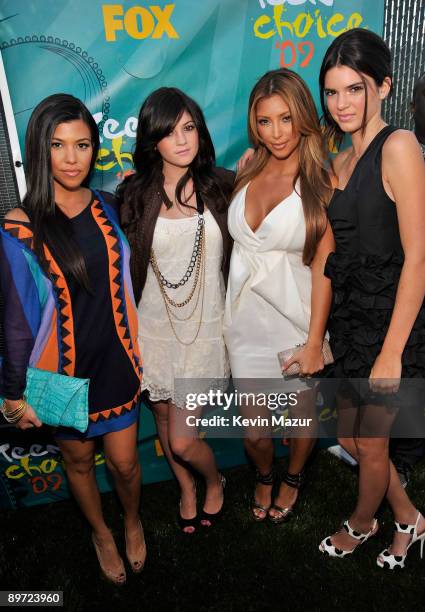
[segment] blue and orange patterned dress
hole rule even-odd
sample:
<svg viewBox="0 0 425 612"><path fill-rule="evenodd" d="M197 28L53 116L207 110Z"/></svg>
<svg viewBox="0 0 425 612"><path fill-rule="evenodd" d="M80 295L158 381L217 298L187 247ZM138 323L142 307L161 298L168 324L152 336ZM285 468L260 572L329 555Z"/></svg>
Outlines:
<svg viewBox="0 0 425 612"><path fill-rule="evenodd" d="M43 271L32 248L32 233L30 223L5 220L0 229L0 279L4 305L3 329L5 345L0 381L3 396L12 399L22 398L25 387L26 370L29 366L80 378L89 378L89 426L84 434L70 428L58 428L55 435L59 438L89 438L126 428L137 421L142 370L137 338L137 316L129 271L129 245L119 226L117 205L113 196L103 192L93 192L91 202L80 214L70 220L74 238L84 258L90 284L90 293L71 277L63 274L52 253L44 246L46 258L49 263L49 278Z"/></svg>

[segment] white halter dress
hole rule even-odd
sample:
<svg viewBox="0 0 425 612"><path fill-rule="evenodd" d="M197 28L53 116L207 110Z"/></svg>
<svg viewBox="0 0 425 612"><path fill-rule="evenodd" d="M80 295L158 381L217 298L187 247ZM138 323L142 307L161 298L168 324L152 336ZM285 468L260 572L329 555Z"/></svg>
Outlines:
<svg viewBox="0 0 425 612"><path fill-rule="evenodd" d="M228 216L229 230L234 240L226 300L224 324L224 335L229 354L233 378L282 378L277 352L306 342L310 323L312 282L310 268L302 263L306 231L299 182L295 190L269 213L254 233L245 219L245 197L249 184L239 191L231 203Z"/></svg>

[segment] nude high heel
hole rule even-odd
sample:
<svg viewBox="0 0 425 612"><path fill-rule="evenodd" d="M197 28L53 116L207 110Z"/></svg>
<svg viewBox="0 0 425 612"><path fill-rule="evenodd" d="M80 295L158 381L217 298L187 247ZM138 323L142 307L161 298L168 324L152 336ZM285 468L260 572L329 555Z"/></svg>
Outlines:
<svg viewBox="0 0 425 612"><path fill-rule="evenodd" d="M109 581L116 585L121 586L125 584L126 580L126 574L124 564L120 557L121 566L117 573L110 570L106 568L104 564L104 560L105 554L101 552L101 551L94 535L92 532L92 540L98 560L100 568L105 578Z"/></svg>
<svg viewBox="0 0 425 612"><path fill-rule="evenodd" d="M143 529L140 519L139 520L138 525L143 537L143 543L141 549L138 553L134 555L130 555L128 551L128 538L127 531L125 528L126 553L127 558L130 564L132 571L137 574L143 571L146 558L147 554L146 546Z"/></svg>

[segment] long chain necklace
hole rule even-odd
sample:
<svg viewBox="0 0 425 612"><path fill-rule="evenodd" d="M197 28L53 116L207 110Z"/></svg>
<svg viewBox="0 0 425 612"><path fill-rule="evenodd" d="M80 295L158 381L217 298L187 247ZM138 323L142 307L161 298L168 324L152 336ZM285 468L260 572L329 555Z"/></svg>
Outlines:
<svg viewBox="0 0 425 612"><path fill-rule="evenodd" d="M203 214L198 216L198 221L192 253L188 266L181 279L176 283L169 281L165 277L160 271L156 263L156 257L153 249L151 249L151 255L150 257L153 268L154 266L153 261L158 271L160 283L170 289L177 289L177 288L185 285L189 280L192 274L198 259L204 234L204 223L205 223Z"/></svg>
<svg viewBox="0 0 425 612"><path fill-rule="evenodd" d="M198 220L194 244L191 257L186 271L177 283L173 283L165 278L159 268L154 250L151 248L150 262L159 286L164 302L168 318L174 335L179 343L188 346L194 343L198 337L202 322L205 289L206 239L205 233L204 206L203 202L197 191L196 196ZM178 335L173 322L173 319L180 321L188 321L194 314L197 309L201 295L201 309L198 326L193 339L187 342L182 340ZM181 302L177 302L170 297L167 293L165 287L169 289L176 289L185 285L191 277L195 269L195 274L192 288L187 298ZM183 317L179 317L170 307L182 308L190 303L195 294L197 288L198 289L196 299L193 308L189 314ZM162 185L161 194L166 204L172 205Z"/></svg>
<svg viewBox="0 0 425 612"><path fill-rule="evenodd" d="M204 303L205 289L205 269L206 265L205 248L205 244L203 241L202 254L202 261L199 288L196 303L189 317L183 318L177 317L175 313L171 311L166 295L164 287L160 284L159 285L163 297L168 319L175 338L181 344L187 346L194 344L199 334L202 323L202 319ZM194 336L191 340L187 341L182 340L179 336L174 325L173 318L182 321L187 320L193 316L198 304L201 295L201 305L198 325Z"/></svg>
<svg viewBox="0 0 425 612"><path fill-rule="evenodd" d="M155 254L152 249L150 261L156 277L160 286L161 291L168 304L176 308L181 308L187 305L191 300L194 294L199 278L201 269L202 257L202 253L204 252L205 234L204 225L202 228L200 240L200 251L201 257L197 256L195 264L196 266L194 282L192 289L188 297L183 302L176 302L171 298L168 295L165 290L165 286L167 286L162 279L164 278L159 269ZM180 284L176 284L177 285L170 287L176 289Z"/></svg>

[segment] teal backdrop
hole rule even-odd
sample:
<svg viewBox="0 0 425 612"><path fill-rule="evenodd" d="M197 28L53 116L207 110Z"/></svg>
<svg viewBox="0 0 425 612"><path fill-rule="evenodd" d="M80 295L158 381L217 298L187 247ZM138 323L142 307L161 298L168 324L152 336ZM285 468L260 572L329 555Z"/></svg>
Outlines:
<svg viewBox="0 0 425 612"><path fill-rule="evenodd" d="M144 2L140 0L111 1L99 0L0 0L0 45L22 150L27 123L33 109L40 100L55 92L68 92L82 99L92 112L99 127L102 143L93 183L97 187L112 190L131 168L138 110L147 95L160 86L177 86L194 98L203 109L216 149L218 164L232 168L247 145L246 114L249 92L258 78L267 70L283 66L293 68L306 80L318 102L318 72L324 52L337 35L352 27L364 27L383 34L384 0L187 0ZM47 431L22 435L12 428L2 426L0 430L0 505L10 507L43 503L69 496L60 458ZM151 413L144 407L141 413L139 444L146 483L168 478L170 474L155 435ZM235 465L245 461L241 441L211 440L221 467ZM110 487L101 452L98 457L98 478L103 491Z"/></svg>

